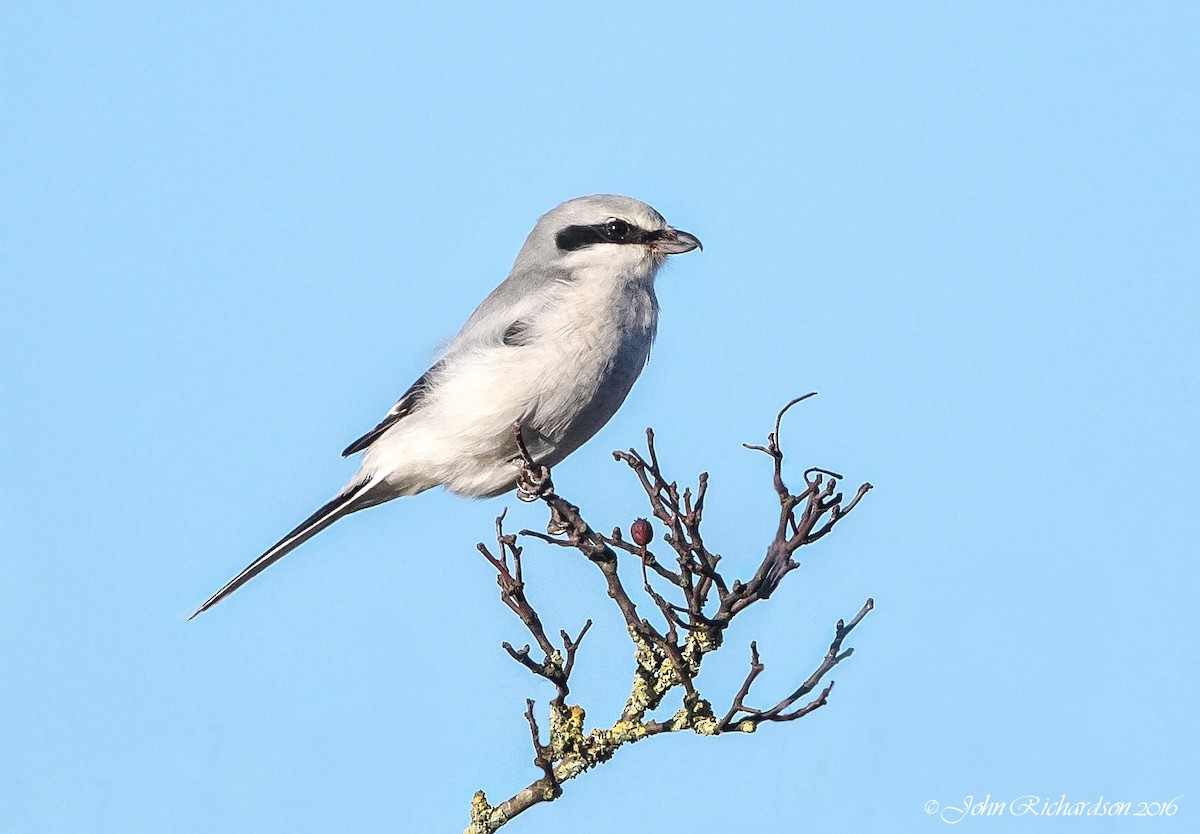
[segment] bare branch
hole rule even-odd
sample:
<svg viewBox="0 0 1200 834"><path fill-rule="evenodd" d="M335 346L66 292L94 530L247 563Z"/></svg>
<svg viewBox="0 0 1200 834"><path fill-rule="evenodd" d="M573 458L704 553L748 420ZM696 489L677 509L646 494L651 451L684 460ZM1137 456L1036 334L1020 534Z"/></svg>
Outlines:
<svg viewBox="0 0 1200 834"><path fill-rule="evenodd" d="M540 741L538 728L534 714L534 700L526 699L527 709L525 714L529 725L535 754L534 765L542 770L544 775L542 780L556 795L561 794L561 787L555 775L552 761L546 757L548 752Z"/></svg>
<svg viewBox="0 0 1200 834"><path fill-rule="evenodd" d="M722 729L730 729L734 727L733 720L739 712L753 713L757 711L745 706L745 700L754 682L765 668L760 659L756 642L752 641L750 645L751 653L751 662L750 669L743 683L734 698L730 707L721 722Z"/></svg>
<svg viewBox="0 0 1200 834"><path fill-rule="evenodd" d="M860 501L872 487L865 482L847 504L837 486L843 476L818 466L803 470L804 490L792 494L783 477L784 456L780 441L783 416L813 393L790 401L778 413L766 445L742 444L772 458L772 484L779 503L779 516L762 562L749 580L728 583L717 568L722 556L709 550L700 531L710 482L707 473L701 473L695 486L682 489L662 472L653 430L647 429L645 457L635 449L613 454L635 474L655 519L665 530L661 537L675 553L675 569L662 564L647 547L654 538L653 527L642 518L630 529L634 542L625 539L619 526L608 537L591 528L577 507L555 494L550 469L532 459L519 423L512 428L519 461L518 498L544 502L551 513L546 534L524 529L519 535L578 552L600 570L608 594L619 611L633 644L635 665L629 697L615 725L585 730L585 710L568 702L569 684L580 644L593 623L588 619L575 638L560 630L561 649L550 639L526 594L519 537L503 533L503 512L496 520L496 552L481 544L477 547L496 572L502 601L522 620L542 658L528 644L518 649L504 641L503 649L530 672L551 682L557 690L549 705L549 739L542 743L532 700L528 700L526 714L540 777L499 805L491 807L482 791L474 795L468 834L490 834L530 807L561 796L563 783L611 757L620 746L664 733L688 730L705 735L753 731L762 724L793 721L827 704L834 683L822 684L825 675L854 652L842 644L875 605L870 599L848 624L840 620L826 656L800 686L767 710L747 705L751 690L765 670L756 642L750 642L750 668L724 715L718 719L695 683L705 656L718 649L733 618L751 604L771 597L787 574L799 567L795 551L826 536ZM618 552L639 559L643 591L660 613L666 628L661 630L642 617L618 572ZM682 704L671 717L653 717L667 695L678 689Z"/></svg>
<svg viewBox="0 0 1200 834"><path fill-rule="evenodd" d="M759 724L769 721L777 722L794 720L825 704L833 684L827 685L817 698L792 712L786 712L790 707L815 689L825 675L839 663L853 655L853 649L841 649L844 640L874 607L874 600L869 598L848 625L840 619L836 627L834 639L825 657L818 667L800 687L768 710L758 710L746 707L744 701L752 684L764 668L759 659L756 645L752 644L752 657L751 670L722 722L721 729L725 731L736 729L751 733ZM737 719L737 713L746 713L745 717Z"/></svg>
<svg viewBox="0 0 1200 834"><path fill-rule="evenodd" d="M805 490L798 494L791 494L783 478L784 453L779 441L783 417L793 405L815 395L810 393L787 404L777 415L774 432L770 434L766 447L749 447L766 453L773 461L773 484L780 502L780 513L775 535L756 573L746 582L734 582L730 593L721 595L720 608L714 619L724 622L753 603L770 597L786 575L800 566L792 557L798 547L815 542L829 533L837 523L851 511L871 487L869 483L860 486L854 499L846 506L842 507L842 494L835 491L841 476L827 469L812 466L804 471Z"/></svg>

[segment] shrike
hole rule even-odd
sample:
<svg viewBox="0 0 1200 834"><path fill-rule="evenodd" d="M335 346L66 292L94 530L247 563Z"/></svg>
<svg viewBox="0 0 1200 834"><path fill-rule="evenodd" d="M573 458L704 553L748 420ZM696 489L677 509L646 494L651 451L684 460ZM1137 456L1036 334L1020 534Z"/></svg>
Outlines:
<svg viewBox="0 0 1200 834"><path fill-rule="evenodd" d="M191 617L214 606L259 573L340 518L364 508L440 486L468 497L493 497L514 489L522 462L511 429L519 422L531 456L543 465L554 466L592 437L616 413L646 363L657 328L658 306L653 286L656 274L668 255L688 252L702 245L695 236L672 228L651 206L625 196L595 195L569 200L541 217L521 248L509 276L481 303L435 363L404 394L377 426L344 449L343 456L363 452L360 469L340 493L270 548L206 601Z"/></svg>

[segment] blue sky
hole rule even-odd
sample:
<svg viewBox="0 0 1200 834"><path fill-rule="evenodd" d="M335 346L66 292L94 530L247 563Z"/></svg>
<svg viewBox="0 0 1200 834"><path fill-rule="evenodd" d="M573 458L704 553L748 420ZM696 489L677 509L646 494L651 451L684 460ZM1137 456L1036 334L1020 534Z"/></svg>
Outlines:
<svg viewBox="0 0 1200 834"><path fill-rule="evenodd" d="M555 473L558 488L603 529L644 514L633 481L608 455L656 427L665 464L680 481L710 471L709 537L733 575L750 573L769 538L772 498L766 462L739 445L762 440L779 405L811 389L821 394L788 417L792 472L817 464L878 487L835 535L813 547L779 596L741 616L701 682L718 702L738 688L751 638L764 652L761 700L789 691L823 655L833 622L876 597L826 710L746 738L667 737L630 748L507 828L514 832L642 830L944 830L927 801L952 809L969 796L1180 803L1155 830L1195 830L1197 773L1194 492L1200 315L1200 13L1193 4L638 4L572 6L269 4L9 4L0 27L0 273L3 277L0 538L0 830L16 832L461 831L476 788L499 800L533 779L523 700L551 696L498 646L525 638L474 547L506 505L514 527L544 524L540 508L430 493L357 515L326 532L204 617L185 621L198 602L341 486L354 467L337 452L375 423L506 270L536 217L570 196L609 191L641 197L706 244L660 276L662 320L653 360L620 414ZM580 655L575 693L597 723L620 712L632 659L590 566L532 545L526 554L530 593L555 629L598 620ZM1023 831L1037 824L1010 814L961 825ZM1078 823L1091 832L1132 828L1126 818Z"/></svg>

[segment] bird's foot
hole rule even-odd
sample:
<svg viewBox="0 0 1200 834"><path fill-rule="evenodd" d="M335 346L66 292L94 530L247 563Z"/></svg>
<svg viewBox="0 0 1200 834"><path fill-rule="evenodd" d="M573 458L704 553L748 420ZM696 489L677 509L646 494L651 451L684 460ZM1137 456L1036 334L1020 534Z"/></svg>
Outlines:
<svg viewBox="0 0 1200 834"><path fill-rule="evenodd" d="M554 487L549 467L539 464L527 462L522 462L518 471L517 484L517 496L521 501L529 503L537 501L553 492Z"/></svg>
<svg viewBox="0 0 1200 834"><path fill-rule="evenodd" d="M520 454L518 459L519 467L516 484L518 500L529 503L534 502L552 493L553 489L550 468L534 461L524 441L522 426L519 420L513 424L513 435Z"/></svg>

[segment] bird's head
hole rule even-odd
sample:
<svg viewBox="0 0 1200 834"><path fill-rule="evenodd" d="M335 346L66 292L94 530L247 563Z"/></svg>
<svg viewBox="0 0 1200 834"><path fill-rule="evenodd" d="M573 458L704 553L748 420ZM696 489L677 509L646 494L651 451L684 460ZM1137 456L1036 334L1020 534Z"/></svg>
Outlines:
<svg viewBox="0 0 1200 834"><path fill-rule="evenodd" d="M572 270L609 269L624 273L641 273L651 276L669 255L687 252L703 246L694 235L672 228L658 212L648 205L630 197L614 195L592 195L569 200L542 216L525 242L514 269L544 267Z"/></svg>

